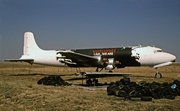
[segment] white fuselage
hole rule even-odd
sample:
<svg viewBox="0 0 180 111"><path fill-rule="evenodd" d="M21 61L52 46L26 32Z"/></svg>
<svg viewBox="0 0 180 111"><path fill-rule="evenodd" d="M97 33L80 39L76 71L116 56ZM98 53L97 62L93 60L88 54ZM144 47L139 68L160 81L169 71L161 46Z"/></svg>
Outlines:
<svg viewBox="0 0 180 111"><path fill-rule="evenodd" d="M148 47L142 47L134 48L132 51L132 55L137 56L138 59L136 60L141 63L142 66L149 66L156 67L158 65L163 64L165 63L169 65L168 63L172 63L172 60L173 62L176 58L175 56L169 53L165 52L164 52L159 48L147 46Z"/></svg>

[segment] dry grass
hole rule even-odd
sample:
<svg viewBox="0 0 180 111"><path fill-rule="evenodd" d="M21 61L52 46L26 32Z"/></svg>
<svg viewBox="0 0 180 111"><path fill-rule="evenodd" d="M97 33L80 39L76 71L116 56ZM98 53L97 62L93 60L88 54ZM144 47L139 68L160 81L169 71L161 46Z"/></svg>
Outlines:
<svg viewBox="0 0 180 111"><path fill-rule="evenodd" d="M30 74L29 69L30 65L23 63L0 63L0 107L1 111L15 111L19 110L34 111L60 111L58 110L65 111L73 111L75 110L80 111L85 110L89 111L94 110L102 111L100 110L109 111L128 111L126 110L133 111L176 111L180 110L179 101L180 103L180 97L176 97L176 100L162 99L155 100L154 98L152 102L143 102L138 99L134 99L125 101L121 98L113 96L108 96L105 90L93 90L82 89L75 86L50 86L38 85L37 82L38 80L47 75L61 75L63 74L68 75L76 72L76 68L72 68L64 67L62 68L46 66L38 65L33 65ZM131 80L132 81L138 82L142 80L145 80L149 82L155 81L160 82L171 82L176 79L180 80L180 63L174 63L172 65L160 68L159 70L163 75L163 79L157 79L153 78L155 71L154 69L146 67L130 67L122 69L115 69L114 72L125 72L132 73L137 76L149 76L147 77L132 77ZM99 81L102 82L109 82L118 80L122 77L108 77L106 78L100 78ZM63 79L67 80L71 78L80 78L75 76L62 76ZM95 68L82 68L81 71L94 71ZM67 82L71 83L76 84L83 82L80 80L75 80Z"/></svg>

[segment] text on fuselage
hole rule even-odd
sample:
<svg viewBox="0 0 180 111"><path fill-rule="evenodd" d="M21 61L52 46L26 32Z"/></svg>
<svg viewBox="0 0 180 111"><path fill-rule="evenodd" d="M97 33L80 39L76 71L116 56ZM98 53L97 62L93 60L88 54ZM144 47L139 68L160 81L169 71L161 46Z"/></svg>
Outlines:
<svg viewBox="0 0 180 111"><path fill-rule="evenodd" d="M116 51L116 49L99 49L97 50L92 50L93 55L114 55L114 54Z"/></svg>

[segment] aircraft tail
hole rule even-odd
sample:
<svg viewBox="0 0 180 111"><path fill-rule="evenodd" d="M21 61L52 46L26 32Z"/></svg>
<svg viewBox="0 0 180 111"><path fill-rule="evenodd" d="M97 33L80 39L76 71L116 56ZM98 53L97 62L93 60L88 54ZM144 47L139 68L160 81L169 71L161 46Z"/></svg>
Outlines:
<svg viewBox="0 0 180 111"><path fill-rule="evenodd" d="M24 37L24 44L23 51L23 55L27 55L26 56L38 53L43 51L44 50L40 49L36 43L34 36L32 32L25 32Z"/></svg>

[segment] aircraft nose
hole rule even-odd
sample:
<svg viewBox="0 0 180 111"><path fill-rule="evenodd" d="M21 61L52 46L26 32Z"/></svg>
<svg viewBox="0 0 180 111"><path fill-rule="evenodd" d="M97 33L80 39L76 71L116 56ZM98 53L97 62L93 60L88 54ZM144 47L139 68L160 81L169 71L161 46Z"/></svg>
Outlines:
<svg viewBox="0 0 180 111"><path fill-rule="evenodd" d="M169 54L169 59L171 62L175 62L176 60L176 56L172 54Z"/></svg>

